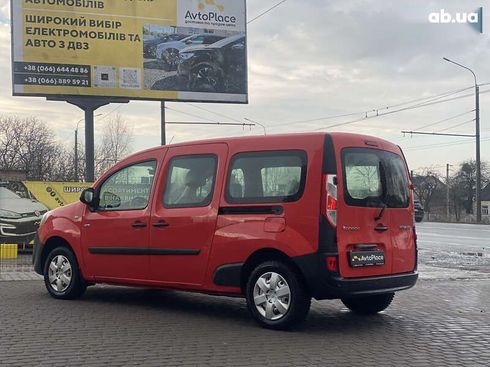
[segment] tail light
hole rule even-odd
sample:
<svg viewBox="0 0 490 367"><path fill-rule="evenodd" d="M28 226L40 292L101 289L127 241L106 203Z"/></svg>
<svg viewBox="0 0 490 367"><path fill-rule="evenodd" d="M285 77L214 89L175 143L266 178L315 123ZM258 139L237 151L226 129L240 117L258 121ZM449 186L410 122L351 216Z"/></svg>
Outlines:
<svg viewBox="0 0 490 367"><path fill-rule="evenodd" d="M336 225L337 215L337 179L336 175L323 175L323 183L322 187L323 191L322 196L322 213L329 221L335 228Z"/></svg>
<svg viewBox="0 0 490 367"><path fill-rule="evenodd" d="M337 256L327 256L326 259L326 263L327 269L331 272L337 272L338 270L338 265Z"/></svg>

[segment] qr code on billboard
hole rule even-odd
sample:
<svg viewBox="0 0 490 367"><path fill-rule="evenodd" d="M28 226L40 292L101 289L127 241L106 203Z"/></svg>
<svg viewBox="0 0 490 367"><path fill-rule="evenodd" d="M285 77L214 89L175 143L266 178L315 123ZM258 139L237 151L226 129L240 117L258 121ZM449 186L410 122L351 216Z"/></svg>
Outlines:
<svg viewBox="0 0 490 367"><path fill-rule="evenodd" d="M110 66L106 66L96 65L94 66L93 81L94 87L103 88L116 88L116 67Z"/></svg>
<svg viewBox="0 0 490 367"><path fill-rule="evenodd" d="M137 68L126 68L122 67L121 69L120 67L120 86L121 88L132 89L141 89L141 69Z"/></svg>

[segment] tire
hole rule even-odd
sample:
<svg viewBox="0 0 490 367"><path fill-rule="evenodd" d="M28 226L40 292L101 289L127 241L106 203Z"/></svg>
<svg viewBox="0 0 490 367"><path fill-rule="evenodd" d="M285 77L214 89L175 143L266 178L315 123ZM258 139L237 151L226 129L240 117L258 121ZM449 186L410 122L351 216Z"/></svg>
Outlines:
<svg viewBox="0 0 490 367"><path fill-rule="evenodd" d="M416 216L415 220L418 224L419 223L423 221L423 217L419 217L417 218Z"/></svg>
<svg viewBox="0 0 490 367"><path fill-rule="evenodd" d="M342 298L341 300L344 305L353 312L360 315L373 315L378 313L386 309L391 303L394 297L394 293L387 293L389 294L384 294L352 298Z"/></svg>
<svg viewBox="0 0 490 367"><path fill-rule="evenodd" d="M258 265L249 276L246 287L246 296L248 309L254 319L262 326L266 328L280 330L290 329L303 321L306 317L310 308L311 301L311 297L300 277L291 267L282 262L276 261L268 261ZM271 287L272 282L276 285Z"/></svg>
<svg viewBox="0 0 490 367"><path fill-rule="evenodd" d="M87 286L85 282L81 277L78 264L76 257L72 251L65 247L57 247L50 252L45 262L43 272L45 285L50 295L57 299L76 299L82 296L85 291Z"/></svg>
<svg viewBox="0 0 490 367"><path fill-rule="evenodd" d="M192 91L205 92L223 92L223 72L218 66L213 63L202 62L194 66L193 65L190 75L190 88Z"/></svg>

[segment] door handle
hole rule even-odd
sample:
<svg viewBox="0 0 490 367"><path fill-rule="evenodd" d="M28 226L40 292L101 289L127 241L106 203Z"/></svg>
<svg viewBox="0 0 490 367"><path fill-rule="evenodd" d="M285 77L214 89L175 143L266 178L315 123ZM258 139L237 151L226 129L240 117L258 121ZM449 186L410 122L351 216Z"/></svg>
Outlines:
<svg viewBox="0 0 490 367"><path fill-rule="evenodd" d="M377 225L374 229L375 231L380 232L384 232L388 230L389 228L387 226L381 225Z"/></svg>
<svg viewBox="0 0 490 367"><path fill-rule="evenodd" d="M152 224L153 227L157 228L161 228L168 227L169 225L166 221L162 220L161 220L157 222Z"/></svg>
<svg viewBox="0 0 490 367"><path fill-rule="evenodd" d="M143 222L139 221L137 221L131 224L133 225L130 225L134 228L143 228L147 227L147 224Z"/></svg>

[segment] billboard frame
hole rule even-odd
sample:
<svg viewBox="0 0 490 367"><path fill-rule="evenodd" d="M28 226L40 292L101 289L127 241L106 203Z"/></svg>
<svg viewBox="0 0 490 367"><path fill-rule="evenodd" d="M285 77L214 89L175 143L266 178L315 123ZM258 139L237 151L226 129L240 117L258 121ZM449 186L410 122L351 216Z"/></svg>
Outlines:
<svg viewBox="0 0 490 367"><path fill-rule="evenodd" d="M217 99L213 100L197 99L182 99L142 97L113 96L109 95L73 94L27 93L16 93L14 76L15 72L14 67L15 60L14 43L14 39L15 31L13 11L14 3L20 0L10 0L11 20L10 18L11 32L11 67L12 89L12 96L19 97L43 97L49 100L69 101L69 99L83 97L92 98L117 99L140 101L176 102L193 103L226 104L238 104L242 105L249 104L249 62L248 41L247 2L246 0L242 0L244 5L244 32L246 40L245 45L245 60L246 64L245 83L246 89L244 101L239 101L221 100ZM219 93L223 95L227 93Z"/></svg>

